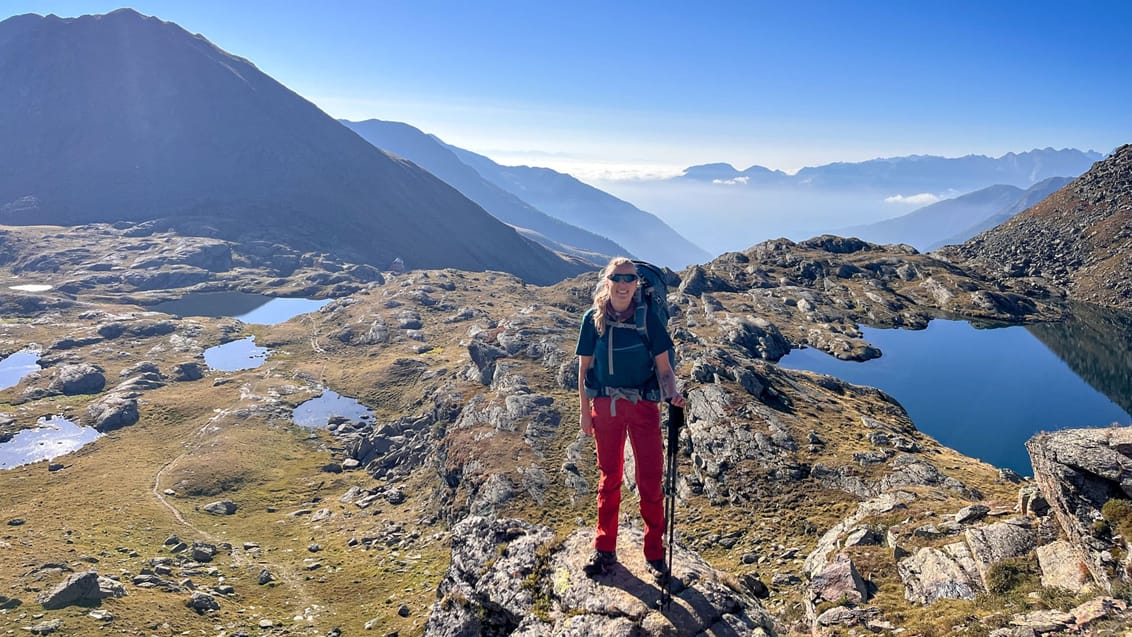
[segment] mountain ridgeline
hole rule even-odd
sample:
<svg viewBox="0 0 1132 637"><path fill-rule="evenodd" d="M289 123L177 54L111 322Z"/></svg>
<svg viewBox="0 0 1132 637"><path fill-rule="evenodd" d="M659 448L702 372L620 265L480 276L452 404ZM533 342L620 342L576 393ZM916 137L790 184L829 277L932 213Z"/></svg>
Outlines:
<svg viewBox="0 0 1132 637"><path fill-rule="evenodd" d="M399 256L408 267L453 267L468 270L502 270L545 285L590 268L586 264L568 261L520 235L429 172L379 150L244 59L231 55L176 25L124 9L104 15L68 19L25 14L0 22L0 187L0 223L74 225L96 222L147 222L148 227L249 242L278 243L305 251L333 253L350 260L385 268Z"/></svg>
<svg viewBox="0 0 1132 637"><path fill-rule="evenodd" d="M852 226L836 233L846 236L855 236L874 243L906 243L922 251L929 251L945 245L960 243L990 228L1000 224L1014 215L1028 208L1071 181L1070 177L1050 177L1024 190L1014 186L1002 184L989 187L957 197L936 202L899 217L861 226Z"/></svg>
<svg viewBox="0 0 1132 637"><path fill-rule="evenodd" d="M537 208L569 223L611 238L640 258L676 269L710 260L710 254L686 239L657 217L603 191L588 185L571 176L546 168L519 166L501 166L488 158L453 146L448 146L461 160L475 169L487 180L516 195Z"/></svg>
<svg viewBox="0 0 1132 637"><path fill-rule="evenodd" d="M953 158L934 156L912 156L881 158L860 162L839 162L801 169L794 175L756 165L741 171L726 163L716 163L689 167L676 180L723 182L750 186L842 190L887 190L906 193L931 192L968 192L1000 184L1010 185L1024 189L1051 177L1076 176L1088 169L1093 163L1103 158L1102 154L1091 151L1045 148L1019 153L1008 153L998 158L976 155Z"/></svg>
<svg viewBox="0 0 1132 637"><path fill-rule="evenodd" d="M1066 186L1020 214L958 246L946 248L944 252L948 259L981 269L996 277L1017 278L1039 277L1052 282L1072 299L1124 309L1132 309L1132 145L1124 145Z"/></svg>
<svg viewBox="0 0 1132 637"><path fill-rule="evenodd" d="M437 139L408 124L371 119L359 122L341 120L343 124L380 149L412 161L455 188L499 219L553 250L588 260L596 266L604 265L612 256L630 254L627 250L609 239L584 229L573 226L540 211L513 194L484 179L476 170L464 163L447 147Z"/></svg>

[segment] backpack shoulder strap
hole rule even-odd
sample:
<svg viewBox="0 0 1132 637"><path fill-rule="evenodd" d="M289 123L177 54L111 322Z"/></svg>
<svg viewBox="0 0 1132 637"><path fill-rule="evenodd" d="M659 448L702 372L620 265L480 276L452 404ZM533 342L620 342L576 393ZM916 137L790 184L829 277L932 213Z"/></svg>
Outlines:
<svg viewBox="0 0 1132 637"><path fill-rule="evenodd" d="M646 301L640 301L637 305L634 315L634 325L639 335L645 343L647 349L651 356L651 342L649 338L647 324L647 315L649 303Z"/></svg>

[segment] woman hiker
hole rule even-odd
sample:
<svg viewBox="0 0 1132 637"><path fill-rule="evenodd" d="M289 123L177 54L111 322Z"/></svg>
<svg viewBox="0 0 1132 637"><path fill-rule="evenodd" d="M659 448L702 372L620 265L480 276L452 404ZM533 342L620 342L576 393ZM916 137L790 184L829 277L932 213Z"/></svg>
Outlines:
<svg viewBox="0 0 1132 637"><path fill-rule="evenodd" d="M633 261L617 256L601 271L601 279L594 293L593 306L584 313L576 350L579 360L580 429L586 434L594 437L599 471L597 502L598 513L593 555L584 567L585 573L592 577L603 574L617 561L616 545L624 463L624 446L627 435L634 452L637 489L640 497L640 512L644 522L644 558L656 577L667 573L663 540L665 526L662 484L664 466L659 405L662 399L682 408L686 401L679 391L668 353L673 344L665 326L653 312L646 312L648 343L639 333L634 322L640 278Z"/></svg>

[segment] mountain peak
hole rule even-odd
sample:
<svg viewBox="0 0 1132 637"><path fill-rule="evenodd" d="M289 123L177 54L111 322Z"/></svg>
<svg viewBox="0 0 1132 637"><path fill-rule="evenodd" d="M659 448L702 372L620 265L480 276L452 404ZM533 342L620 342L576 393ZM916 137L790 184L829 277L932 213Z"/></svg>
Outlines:
<svg viewBox="0 0 1132 637"><path fill-rule="evenodd" d="M376 149L310 103L244 60L169 22L124 9L105 14L68 18L30 16L0 23L0 139L0 223L75 225L97 222L156 222L182 232L235 240L280 242L304 251L326 252L383 268L400 256L409 268L442 267L510 272L534 283L549 283L582 270L526 239L426 171Z"/></svg>

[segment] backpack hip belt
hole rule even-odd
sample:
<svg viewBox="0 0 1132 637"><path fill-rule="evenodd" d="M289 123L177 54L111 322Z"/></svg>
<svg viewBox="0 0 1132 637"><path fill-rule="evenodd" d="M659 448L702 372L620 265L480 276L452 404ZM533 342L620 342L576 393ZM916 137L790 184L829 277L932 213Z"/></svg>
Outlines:
<svg viewBox="0 0 1132 637"><path fill-rule="evenodd" d="M660 403L661 395L659 388L651 388L647 389L627 387L601 387L600 390L594 391L587 389L587 395L592 394L590 398L603 397L607 397L611 398L611 405L610 412L611 416L616 416L616 405L618 399L624 399L629 401L634 404L641 400Z"/></svg>

